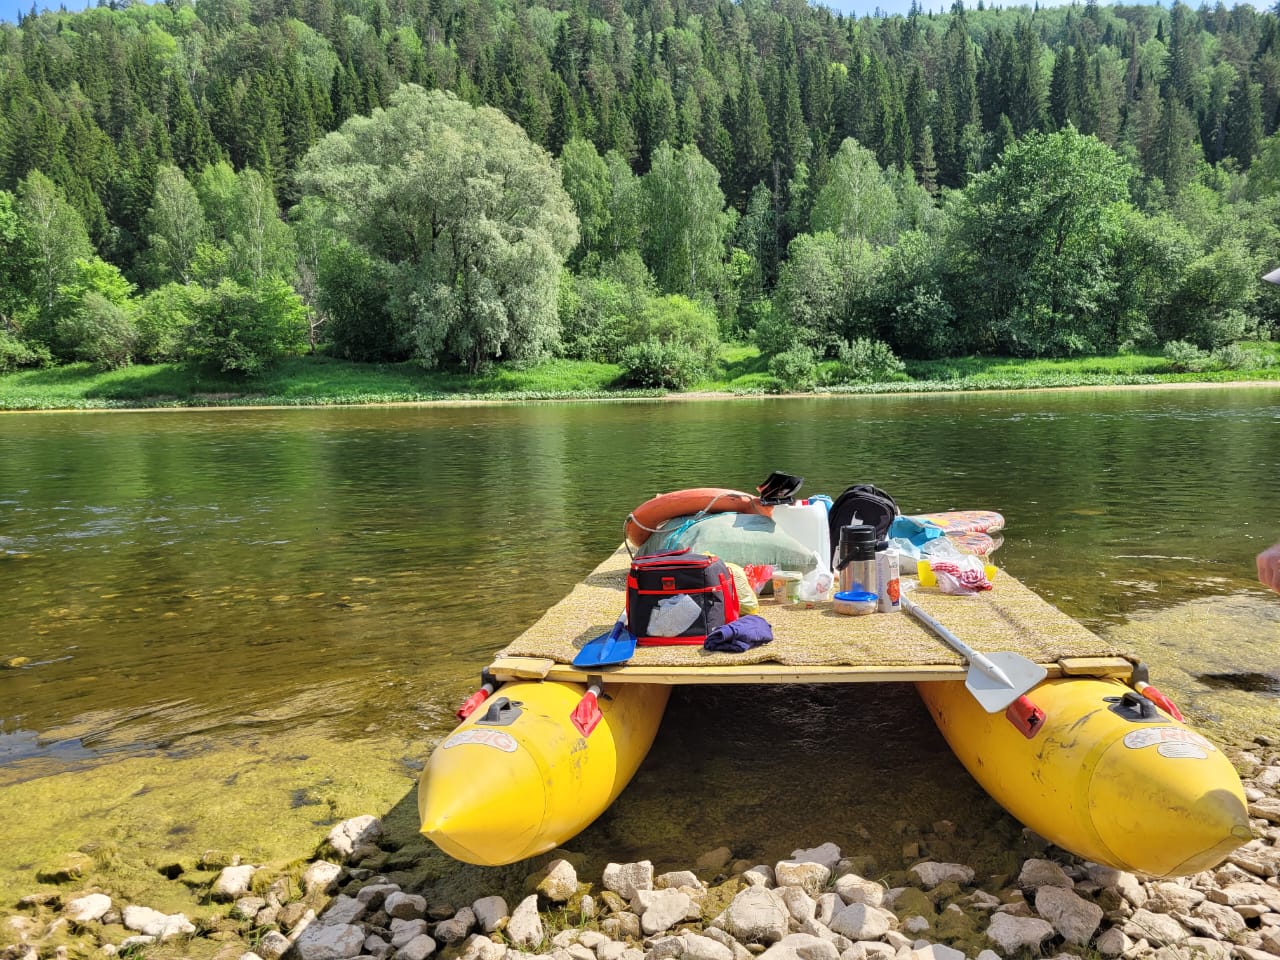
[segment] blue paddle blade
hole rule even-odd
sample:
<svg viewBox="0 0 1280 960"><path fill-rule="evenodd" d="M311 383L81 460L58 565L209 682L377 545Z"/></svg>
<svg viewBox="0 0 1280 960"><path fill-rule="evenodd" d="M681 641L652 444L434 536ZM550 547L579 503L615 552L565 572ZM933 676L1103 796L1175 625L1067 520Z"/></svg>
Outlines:
<svg viewBox="0 0 1280 960"><path fill-rule="evenodd" d="M621 618L609 633L601 635L591 640L582 647L572 661L574 667L600 667L623 663L631 659L636 649L637 639L624 625Z"/></svg>

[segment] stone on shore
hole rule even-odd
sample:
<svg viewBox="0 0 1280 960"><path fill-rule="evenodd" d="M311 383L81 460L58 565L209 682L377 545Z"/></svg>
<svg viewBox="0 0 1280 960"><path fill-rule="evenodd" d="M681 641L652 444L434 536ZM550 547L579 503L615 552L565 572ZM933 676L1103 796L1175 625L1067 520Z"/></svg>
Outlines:
<svg viewBox="0 0 1280 960"><path fill-rule="evenodd" d="M255 865L237 865L223 868L214 882L211 892L212 899L219 901L233 901L243 896L249 892L253 876L257 869Z"/></svg>
<svg viewBox="0 0 1280 960"><path fill-rule="evenodd" d="M527 897L516 907L508 921L506 931L508 939L518 947L536 947L544 938L544 930L537 908L537 894Z"/></svg>
<svg viewBox="0 0 1280 960"><path fill-rule="evenodd" d="M1104 916L1103 908L1086 900L1070 890L1054 886L1043 886L1038 889L1035 896L1035 909L1040 916L1051 923L1055 929L1067 942L1084 946L1088 945Z"/></svg>
<svg viewBox="0 0 1280 960"><path fill-rule="evenodd" d="M497 930L508 919L508 907L505 899L500 896L489 896L477 900L472 905L472 910L476 918L477 926L483 934L490 934Z"/></svg>
<svg viewBox="0 0 1280 960"><path fill-rule="evenodd" d="M835 914L830 923L830 930L856 941L865 940L878 940L896 925L896 918L886 910L863 903L854 903L846 906Z"/></svg>
<svg viewBox="0 0 1280 960"><path fill-rule="evenodd" d="M503 944L495 942L488 937L478 934L474 934L464 944L458 960L503 960L507 948Z"/></svg>
<svg viewBox="0 0 1280 960"><path fill-rule="evenodd" d="M835 844L827 843L813 849L800 849L793 851L790 859L777 862L774 868L776 883L780 886L800 886L815 896L822 891L833 873L841 858L840 849Z"/></svg>
<svg viewBox="0 0 1280 960"><path fill-rule="evenodd" d="M1038 858L1031 858L1024 863L1017 881L1018 885L1024 889L1037 889L1043 886L1055 886L1072 889L1074 885L1061 866L1052 861Z"/></svg>
<svg viewBox="0 0 1280 960"><path fill-rule="evenodd" d="M195 928L182 913L167 915L150 908L133 905L124 907L122 915L123 925L127 928L163 941L179 935L195 934Z"/></svg>
<svg viewBox="0 0 1280 960"><path fill-rule="evenodd" d="M841 860L841 849L833 843L827 842L815 848L807 849L798 849L793 851L790 858L790 862L808 862L821 864L833 873Z"/></svg>
<svg viewBox="0 0 1280 960"><path fill-rule="evenodd" d="M1054 928L1045 919L1016 917L1007 914L999 913L993 916L985 935L999 947L1005 955L1011 954L1023 949L1038 951L1042 943L1054 935Z"/></svg>
<svg viewBox="0 0 1280 960"><path fill-rule="evenodd" d="M942 944L928 944L911 950L904 960L965 960L964 952Z"/></svg>
<svg viewBox="0 0 1280 960"><path fill-rule="evenodd" d="M376 844L383 832L381 820L375 816L366 814L346 820L334 826L327 837L329 843L338 854L345 858L350 856L357 846L368 844Z"/></svg>
<svg viewBox="0 0 1280 960"><path fill-rule="evenodd" d="M802 925L807 921L816 918L817 905L815 900L800 886L788 886L781 888L780 894L783 904L795 922Z"/></svg>
<svg viewBox="0 0 1280 960"><path fill-rule="evenodd" d="M833 943L820 937L805 933L789 934L760 954L761 960L838 960L840 954Z"/></svg>
<svg viewBox="0 0 1280 960"><path fill-rule="evenodd" d="M338 879L342 872L341 866L324 860L319 860L310 864L302 874L301 881L304 891L308 894L328 894L336 891Z"/></svg>
<svg viewBox="0 0 1280 960"><path fill-rule="evenodd" d="M753 886L739 892L715 923L743 944L761 943L772 944L783 938L788 932L789 915L783 906L766 888Z"/></svg>
<svg viewBox="0 0 1280 960"><path fill-rule="evenodd" d="M1133 943L1120 927L1112 927L1098 937L1096 943L1096 949L1103 957L1117 957L1125 954L1132 949Z"/></svg>
<svg viewBox="0 0 1280 960"><path fill-rule="evenodd" d="M653 889L653 863L647 860L628 864L609 863L604 869L602 881L605 889L618 894L628 901L633 899L636 891L642 889L649 890Z"/></svg>
<svg viewBox="0 0 1280 960"><path fill-rule="evenodd" d="M236 900L232 907L232 915L254 922L257 917L267 906L267 902L264 898L255 896L245 896Z"/></svg>
<svg viewBox="0 0 1280 960"><path fill-rule="evenodd" d="M699 888L703 886L694 872L686 870L667 872L654 878L654 889L677 889L682 887Z"/></svg>
<svg viewBox="0 0 1280 960"><path fill-rule="evenodd" d="M641 929L644 934L650 936L666 931L685 918L693 903L690 897L676 889L664 889L662 890L637 890L634 902L635 912L641 917Z"/></svg>
<svg viewBox="0 0 1280 960"><path fill-rule="evenodd" d="M866 903L873 906L882 906L884 902L885 888L880 884L874 881L866 879L855 874L847 874L838 878L835 883L835 892L845 904L857 902Z"/></svg>
<svg viewBox="0 0 1280 960"><path fill-rule="evenodd" d="M909 877L926 890L931 890L946 882L953 882L965 886L974 880L974 869L962 864L925 861L913 865L908 872Z"/></svg>
<svg viewBox="0 0 1280 960"><path fill-rule="evenodd" d="M1248 812L1251 817L1262 819L1274 824L1280 824L1280 798L1264 798L1248 804Z"/></svg>
<svg viewBox="0 0 1280 960"><path fill-rule="evenodd" d="M396 960L425 960L436 952L437 945L431 936L423 934L414 938L395 953Z"/></svg>
<svg viewBox="0 0 1280 960"><path fill-rule="evenodd" d="M550 862L536 885L536 890L553 903L565 903L574 896L578 889L578 878L574 866L565 859L557 859Z"/></svg>
<svg viewBox="0 0 1280 960"><path fill-rule="evenodd" d="M335 898L323 914L321 922L326 925L346 925L353 924L362 919L368 912L369 908L367 903L362 902L356 898L344 895Z"/></svg>
<svg viewBox="0 0 1280 960"><path fill-rule="evenodd" d="M427 908L426 898L419 895L405 893L396 888L393 892L389 893L381 905L383 911L387 913L389 917L406 920L419 919L425 917Z"/></svg>
<svg viewBox="0 0 1280 960"><path fill-rule="evenodd" d="M357 924L332 924L312 923L305 929L293 944L298 960L345 960L361 955L366 935L363 927Z"/></svg>
<svg viewBox="0 0 1280 960"><path fill-rule="evenodd" d="M417 920L392 920L390 925L391 937L391 945L393 949L399 949L416 937L428 932L429 926L426 920L419 919Z"/></svg>
<svg viewBox="0 0 1280 960"><path fill-rule="evenodd" d="M731 948L710 937L697 934L689 933L682 938L683 946L682 960L734 960L734 953Z"/></svg>
<svg viewBox="0 0 1280 960"><path fill-rule="evenodd" d="M375 881L363 886L355 895L358 900L368 904L371 910L385 909L387 898L394 894L402 892L398 884L390 883L384 883Z"/></svg>
<svg viewBox="0 0 1280 960"><path fill-rule="evenodd" d="M450 945L461 942L467 938L475 928L476 920L474 913L470 907L463 907L450 919L437 924L434 933L436 939Z"/></svg>
<svg viewBox="0 0 1280 960"><path fill-rule="evenodd" d="M807 861L779 861L775 866L774 871L778 887L798 887L816 895L825 887L831 875L831 869L822 863Z"/></svg>
<svg viewBox="0 0 1280 960"><path fill-rule="evenodd" d="M112 902L109 896L99 893L93 893L69 901L64 908L63 915L73 922L80 923L87 923L100 920L111 908Z"/></svg>
<svg viewBox="0 0 1280 960"><path fill-rule="evenodd" d="M1191 933L1172 916L1153 912L1144 908L1139 908L1124 923L1122 928L1126 935L1135 939L1145 939L1156 946L1167 946L1179 944L1190 937Z"/></svg>
<svg viewBox="0 0 1280 960"><path fill-rule="evenodd" d="M272 930L263 935L257 946L257 951L263 960L279 960L292 948L293 944L289 939L278 931Z"/></svg>

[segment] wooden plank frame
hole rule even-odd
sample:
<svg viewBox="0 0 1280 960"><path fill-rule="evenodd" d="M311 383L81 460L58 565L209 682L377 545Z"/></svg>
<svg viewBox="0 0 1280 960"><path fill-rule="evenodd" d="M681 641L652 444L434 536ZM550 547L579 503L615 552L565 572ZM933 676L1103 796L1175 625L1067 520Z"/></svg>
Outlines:
<svg viewBox="0 0 1280 960"><path fill-rule="evenodd" d="M496 659L489 665L488 671L499 681L543 679L586 683L589 677L602 677L609 683L651 683L671 685L712 684L779 684L921 682L963 680L968 672L964 664L848 666L792 666L764 663L758 664L680 667L624 665L587 671L546 658L509 656ZM1128 677L1135 666L1131 661L1122 657L1061 658L1056 664L1046 664L1049 679L1068 676Z"/></svg>

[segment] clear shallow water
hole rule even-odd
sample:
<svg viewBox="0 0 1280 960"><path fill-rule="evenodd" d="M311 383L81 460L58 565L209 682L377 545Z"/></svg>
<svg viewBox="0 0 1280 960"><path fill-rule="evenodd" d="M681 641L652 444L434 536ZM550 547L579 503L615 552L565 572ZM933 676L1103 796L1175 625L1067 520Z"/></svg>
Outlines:
<svg viewBox="0 0 1280 960"><path fill-rule="evenodd" d="M316 725L350 736L393 730L426 745L443 734L486 659L561 596L619 542L627 510L659 491L708 484L750 489L775 468L805 476L804 493L837 493L850 483L869 480L891 491L906 512L958 508L998 508L1009 521L996 562L1094 629L1120 631L1196 719L1238 734L1280 722L1280 598L1256 587L1252 557L1280 536L1280 391L1269 388L991 394L987 395L260 411L0 415L0 661L14 665L0 671L0 783L28 779L94 760L197 750ZM912 698L851 687L848 696L804 689L679 692L654 750L624 804L594 829L603 843L672 789L714 806L671 835L713 838L748 822L757 848L773 836L769 818L795 813L765 786L802 778L813 763L831 764L844 797L913 749L926 769L946 753ZM666 804L663 827L651 816L636 842L657 843L676 822ZM734 784L743 770L757 775L750 805Z"/></svg>

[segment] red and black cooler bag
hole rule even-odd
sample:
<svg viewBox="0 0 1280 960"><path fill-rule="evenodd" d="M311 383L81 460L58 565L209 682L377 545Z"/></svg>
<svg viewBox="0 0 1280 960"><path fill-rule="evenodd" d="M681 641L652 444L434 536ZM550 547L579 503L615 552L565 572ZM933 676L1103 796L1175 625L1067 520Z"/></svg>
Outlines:
<svg viewBox="0 0 1280 960"><path fill-rule="evenodd" d="M628 626L641 646L682 645L701 645L711 631L739 617L739 601L735 581L725 563L716 556L692 553L686 548L636 558L632 561L627 582L627 604ZM672 635L665 635L686 622L691 616L693 621Z"/></svg>

